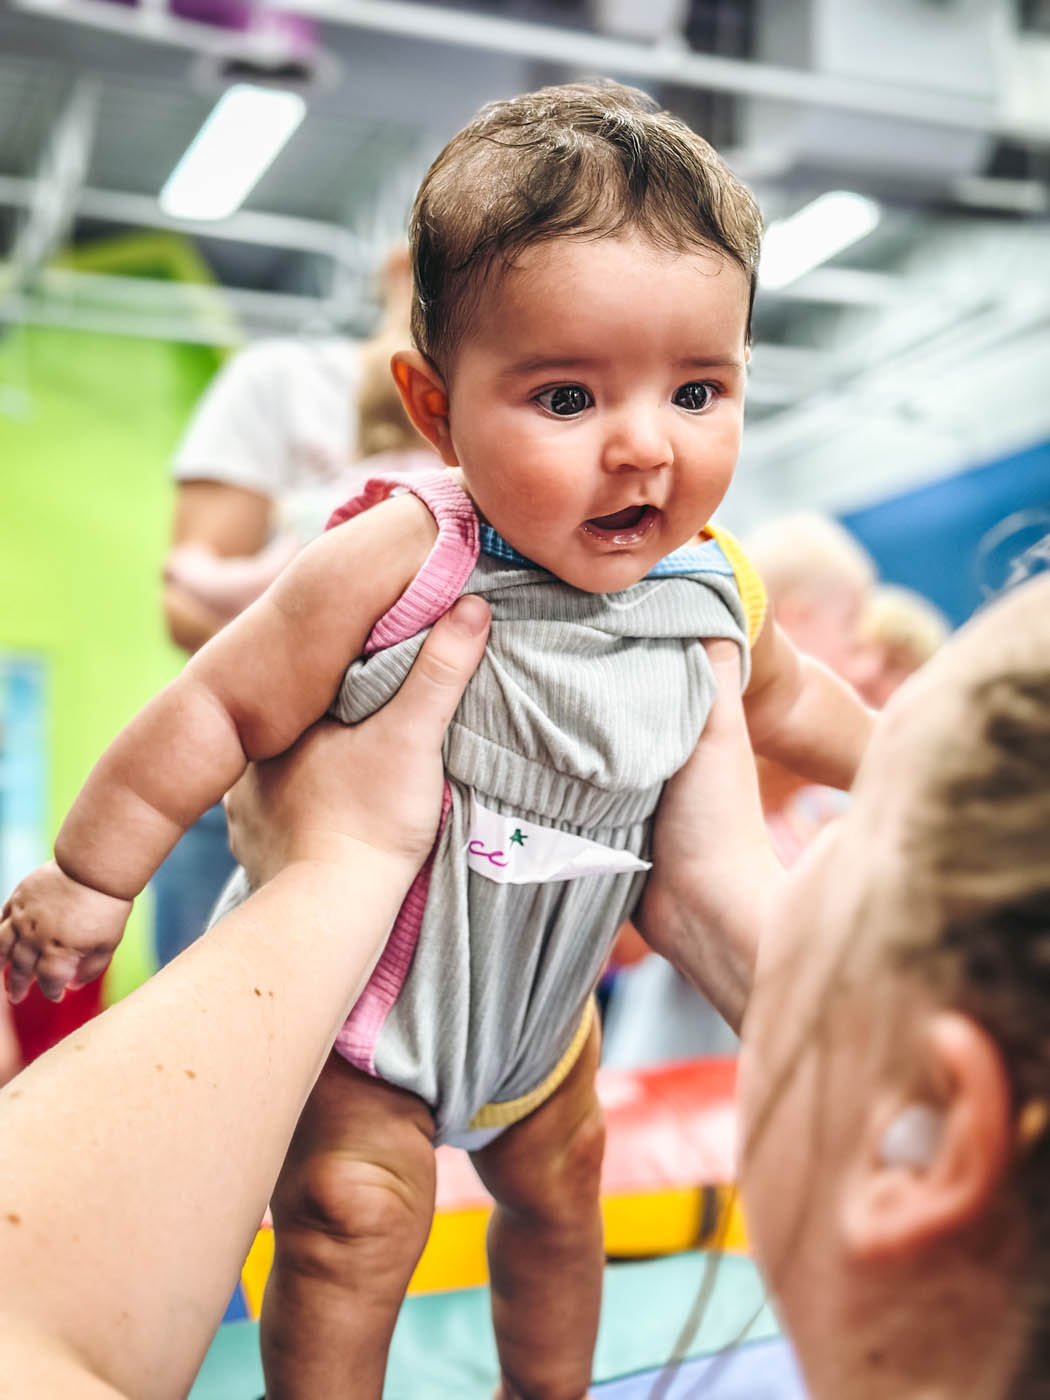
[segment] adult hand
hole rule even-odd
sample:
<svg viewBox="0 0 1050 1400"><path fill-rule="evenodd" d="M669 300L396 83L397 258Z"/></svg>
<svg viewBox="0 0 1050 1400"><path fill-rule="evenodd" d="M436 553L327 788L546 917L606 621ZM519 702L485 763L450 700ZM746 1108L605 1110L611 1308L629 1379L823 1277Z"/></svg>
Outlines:
<svg viewBox="0 0 1050 1400"><path fill-rule="evenodd" d="M488 634L489 612L483 600L467 595L434 625L400 691L379 711L355 727L321 720L285 754L252 767L225 798L232 852L258 887L292 859L343 861L351 848L358 857L362 847L415 873L432 845L439 820L444 782L440 750L445 730L481 657Z"/></svg>
<svg viewBox="0 0 1050 1400"><path fill-rule="evenodd" d="M653 866L635 921L649 944L706 996L734 1029L739 1029L749 994L760 929L768 904L778 893L784 874L770 844L760 806L755 768L741 697L739 653L734 642L712 641L705 644L719 690L694 754L664 788L654 827Z"/></svg>

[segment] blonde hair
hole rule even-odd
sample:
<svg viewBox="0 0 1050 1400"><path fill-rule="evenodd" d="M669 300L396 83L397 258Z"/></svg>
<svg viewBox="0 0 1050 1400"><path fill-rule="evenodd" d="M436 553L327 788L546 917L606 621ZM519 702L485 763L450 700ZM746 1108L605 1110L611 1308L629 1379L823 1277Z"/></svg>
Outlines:
<svg viewBox="0 0 1050 1400"><path fill-rule="evenodd" d="M950 633L950 626L941 611L919 593L897 585L879 585L872 591L864 608L859 627L860 642L885 648L895 653L904 653L916 668L929 660L945 641Z"/></svg>
<svg viewBox="0 0 1050 1400"><path fill-rule="evenodd" d="M1006 595L929 665L918 704L912 694L908 714L926 745L902 831L902 893L920 931L890 953L953 1005L980 1023L997 1042L1012 1088L1016 1130L1014 1163L1006 1185L1010 1203L1020 1208L1028 1252L1026 1304L1031 1317L1028 1356L1010 1394L1021 1400L1050 1395L1050 1001L1050 577L1043 577ZM952 696L948 713L921 701L933 685Z"/></svg>
<svg viewBox="0 0 1050 1400"><path fill-rule="evenodd" d="M841 524L826 516L812 512L797 512L776 518L756 528L743 542L745 552L763 579L773 607L787 594L797 590L813 591L828 585L850 588L866 593L876 579L874 566L866 550Z"/></svg>

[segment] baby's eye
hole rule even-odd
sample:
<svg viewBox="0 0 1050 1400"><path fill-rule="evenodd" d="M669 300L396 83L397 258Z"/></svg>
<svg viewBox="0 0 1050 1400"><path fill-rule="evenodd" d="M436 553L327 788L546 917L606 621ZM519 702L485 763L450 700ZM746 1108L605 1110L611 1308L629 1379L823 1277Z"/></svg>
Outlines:
<svg viewBox="0 0 1050 1400"><path fill-rule="evenodd" d="M708 408L715 399L716 391L714 386L707 382L689 382L679 387L672 398L675 405L692 412L697 412Z"/></svg>
<svg viewBox="0 0 1050 1400"><path fill-rule="evenodd" d="M577 415L593 404L593 400L588 390L577 384L566 384L542 391L535 396L535 401L548 411L558 416L572 417Z"/></svg>

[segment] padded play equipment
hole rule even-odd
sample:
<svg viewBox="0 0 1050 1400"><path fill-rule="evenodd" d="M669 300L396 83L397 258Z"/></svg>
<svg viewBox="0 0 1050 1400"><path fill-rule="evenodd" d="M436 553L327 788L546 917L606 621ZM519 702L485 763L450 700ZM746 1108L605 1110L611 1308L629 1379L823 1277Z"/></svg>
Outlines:
<svg viewBox="0 0 1050 1400"><path fill-rule="evenodd" d="M595 1394L614 1400L643 1400L660 1381L665 1399L701 1392L718 1400L802 1400L803 1393L789 1349L779 1337L754 1266L742 1253L746 1239L733 1187L735 1061L727 1057L635 1071L601 1071L598 1088L609 1126L602 1192L608 1265L595 1370ZM385 1394L388 1400L488 1400L498 1376L489 1312L484 1236L492 1204L463 1152L442 1147L438 1153L437 1206L433 1230L396 1328ZM272 1232L261 1230L245 1266L240 1290L206 1360L190 1400L256 1400L262 1388L255 1321L273 1254ZM702 1286L711 1293L684 1348L678 1345ZM667 1370L667 1361L681 1350L679 1365Z"/></svg>
<svg viewBox="0 0 1050 1400"><path fill-rule="evenodd" d="M747 1257L692 1251L655 1260L614 1263L606 1271L602 1318L595 1363L595 1395L607 1400L647 1400L661 1375L667 1378L666 1400L701 1394L708 1400L805 1400L790 1352L776 1334L776 1326L753 1264ZM476 1288L408 1297L395 1330L384 1400L490 1400L498 1375L487 1288ZM255 1321L225 1323L213 1344L189 1400L256 1400L263 1390ZM683 1363L672 1374L664 1370L710 1270L711 1293Z"/></svg>
<svg viewBox="0 0 1050 1400"><path fill-rule="evenodd" d="M647 1258L712 1244L725 1251L740 1251L745 1245L744 1229L732 1185L734 1154L733 1102L736 1066L733 1058L720 1058L633 1071L602 1070L597 1087L607 1118L607 1143L601 1184L607 1256L614 1259ZM484 1235L493 1204L464 1152L449 1147L438 1149L436 1211L430 1238L410 1285L410 1293L476 1287L488 1282ZM257 1317L273 1254L272 1231L263 1228L257 1237L242 1273L243 1305L235 1300L233 1315Z"/></svg>

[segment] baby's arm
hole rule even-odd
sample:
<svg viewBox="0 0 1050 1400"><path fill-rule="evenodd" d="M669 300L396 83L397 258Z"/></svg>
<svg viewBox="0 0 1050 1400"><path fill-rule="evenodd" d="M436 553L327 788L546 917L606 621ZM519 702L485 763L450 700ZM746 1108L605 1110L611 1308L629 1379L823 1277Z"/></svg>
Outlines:
<svg viewBox="0 0 1050 1400"><path fill-rule="evenodd" d="M822 663L798 651L779 626L768 616L752 650L751 678L743 700L753 749L811 782L847 789L851 784L871 734L875 716L848 685Z"/></svg>
<svg viewBox="0 0 1050 1400"><path fill-rule="evenodd" d="M406 587L433 542L435 527L429 512L417 499L406 494L326 534L301 553L269 590L194 656L179 677L151 701L118 736L93 769L58 834L54 861L30 874L9 899L0 921L0 959L11 963L9 989L14 999L23 994L35 975L48 995L102 972L120 938L133 899L186 828L233 784L248 761L280 753L329 707L348 662L360 653L371 627Z"/></svg>

